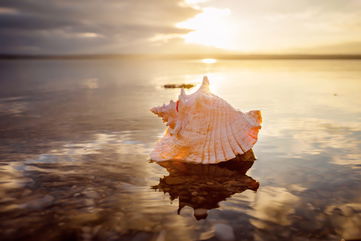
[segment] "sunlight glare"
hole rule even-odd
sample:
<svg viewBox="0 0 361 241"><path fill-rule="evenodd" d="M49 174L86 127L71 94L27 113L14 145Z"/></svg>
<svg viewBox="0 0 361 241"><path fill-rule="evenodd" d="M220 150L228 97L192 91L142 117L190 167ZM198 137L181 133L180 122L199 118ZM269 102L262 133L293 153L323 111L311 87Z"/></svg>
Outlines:
<svg viewBox="0 0 361 241"><path fill-rule="evenodd" d="M186 3L192 6L193 6L198 4L207 2L209 0L185 0L185 4Z"/></svg>
<svg viewBox="0 0 361 241"><path fill-rule="evenodd" d="M201 13L200 13L194 17L183 22L178 23L176 26L180 28L184 28L194 30L182 36L186 43L191 43L220 48L228 49L232 49L233 43L232 43L235 28L227 18L232 12L228 9L208 8L204 8Z"/></svg>
<svg viewBox="0 0 361 241"><path fill-rule="evenodd" d="M219 91L221 87L222 79L223 76L221 76L217 74L207 74L208 77L210 82L209 88L210 88L211 93L218 95L220 94Z"/></svg>
<svg viewBox="0 0 361 241"><path fill-rule="evenodd" d="M212 58L204 58L206 59L202 59L201 62L207 64L212 64L217 62L217 60Z"/></svg>

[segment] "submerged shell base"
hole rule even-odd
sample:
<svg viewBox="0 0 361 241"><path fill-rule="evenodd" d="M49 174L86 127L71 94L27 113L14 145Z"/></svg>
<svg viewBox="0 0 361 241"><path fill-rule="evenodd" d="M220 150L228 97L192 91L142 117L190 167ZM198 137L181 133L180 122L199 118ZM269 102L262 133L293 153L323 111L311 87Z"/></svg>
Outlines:
<svg viewBox="0 0 361 241"><path fill-rule="evenodd" d="M255 110L245 113L238 111L221 98L213 94L209 90L209 81L205 76L202 85L194 94L186 95L183 88L177 102L172 101L167 105L152 108L151 111L163 119L168 127L163 137L157 143L151 154L151 159L158 162L163 161L174 160L194 163L209 164L213 164L230 160L250 150L257 141L258 132L261 127L262 120L260 111Z"/></svg>

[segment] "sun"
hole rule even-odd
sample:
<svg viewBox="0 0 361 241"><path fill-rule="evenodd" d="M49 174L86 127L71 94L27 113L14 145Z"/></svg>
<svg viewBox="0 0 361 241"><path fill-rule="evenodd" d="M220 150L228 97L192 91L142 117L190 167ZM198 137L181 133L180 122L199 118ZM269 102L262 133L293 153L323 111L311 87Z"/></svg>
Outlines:
<svg viewBox="0 0 361 241"><path fill-rule="evenodd" d="M229 9L205 8L200 13L194 17L183 22L178 23L176 26L179 28L184 28L194 30L182 36L186 43L190 43L197 44L231 50L235 47L234 38L235 27L230 20L229 22L228 16L232 13Z"/></svg>

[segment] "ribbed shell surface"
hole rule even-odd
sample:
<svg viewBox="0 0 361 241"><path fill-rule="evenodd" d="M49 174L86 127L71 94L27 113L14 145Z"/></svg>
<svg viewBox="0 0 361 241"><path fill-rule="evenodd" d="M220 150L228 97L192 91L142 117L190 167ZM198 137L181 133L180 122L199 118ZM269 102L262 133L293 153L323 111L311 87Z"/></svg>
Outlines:
<svg viewBox="0 0 361 241"><path fill-rule="evenodd" d="M260 111L252 111L245 113L240 112L235 109L223 99L209 92L208 84L208 80L205 79L200 89L194 93L190 95L181 94L176 112L173 116L176 116L176 123L174 128L168 128L163 136L157 143L151 155L152 160L159 161L176 160L195 163L212 164L230 160L236 157L236 155L244 153L251 149L256 142L259 129L262 121ZM172 110L164 111L161 113L155 113L160 116L169 114ZM173 105L168 108L174 108ZM166 109L168 106L162 107Z"/></svg>

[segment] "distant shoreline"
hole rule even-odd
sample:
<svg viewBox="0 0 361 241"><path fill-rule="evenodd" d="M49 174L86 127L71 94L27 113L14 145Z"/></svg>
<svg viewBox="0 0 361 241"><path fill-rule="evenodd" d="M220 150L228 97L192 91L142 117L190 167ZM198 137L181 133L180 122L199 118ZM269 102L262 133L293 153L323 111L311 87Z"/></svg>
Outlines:
<svg viewBox="0 0 361 241"><path fill-rule="evenodd" d="M34 60L80 60L103 59L152 59L179 60L192 60L199 59L212 58L220 60L361 60L361 54L292 54L207 54L171 54L166 55L140 54L92 54L70 55L27 55L5 54L0 54L0 60L21 60L25 59Z"/></svg>

